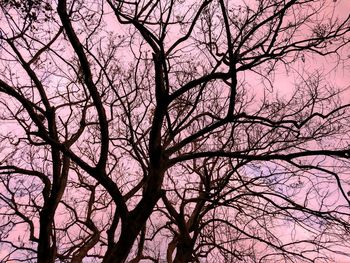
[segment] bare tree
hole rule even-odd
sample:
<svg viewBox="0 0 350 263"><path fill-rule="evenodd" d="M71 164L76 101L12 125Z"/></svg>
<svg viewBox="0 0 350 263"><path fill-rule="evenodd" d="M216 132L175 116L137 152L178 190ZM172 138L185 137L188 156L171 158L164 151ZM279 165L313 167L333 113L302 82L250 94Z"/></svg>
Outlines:
<svg viewBox="0 0 350 263"><path fill-rule="evenodd" d="M347 87L339 87L328 78L339 69L346 70L350 37L350 18L338 15L336 6L340 1L318 0L196 1L166 0L144 1L84 0L32 1L2 0L0 19L0 116L1 120L0 143L0 258L1 262L231 262L331 262L336 255L350 256L350 233L349 166L350 104L346 101Z"/></svg>

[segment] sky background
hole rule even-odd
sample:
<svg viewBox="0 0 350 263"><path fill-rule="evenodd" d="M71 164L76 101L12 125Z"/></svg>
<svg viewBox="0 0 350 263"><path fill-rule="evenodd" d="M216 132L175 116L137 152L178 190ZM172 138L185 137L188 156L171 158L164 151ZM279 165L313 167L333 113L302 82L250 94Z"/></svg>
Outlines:
<svg viewBox="0 0 350 263"><path fill-rule="evenodd" d="M350 82L350 78L349 74L350 68L350 64L347 60L344 65L345 66L340 66L337 71L332 72L332 67L333 69L334 64L331 60L327 60L323 58L320 58L320 61L315 60L314 64L310 63L315 68L319 66L322 67L326 67L325 71L330 73L327 80L331 83L333 83L339 87L342 88L349 86ZM344 17L348 15L350 11L350 0L339 0L339 5L336 10L337 14ZM283 81L283 86L279 83L282 88L286 90L293 85L293 78L288 78L282 73L277 77ZM350 259L339 256L338 255L336 263L350 263ZM344 96L345 102L349 102L350 96ZM331 2L335 0L329 0ZM1 250L0 255L1 257Z"/></svg>

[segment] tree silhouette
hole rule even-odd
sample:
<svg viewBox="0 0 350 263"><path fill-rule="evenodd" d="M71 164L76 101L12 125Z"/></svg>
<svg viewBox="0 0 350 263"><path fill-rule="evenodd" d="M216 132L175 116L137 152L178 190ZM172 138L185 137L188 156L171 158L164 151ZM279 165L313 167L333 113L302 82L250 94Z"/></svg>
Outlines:
<svg viewBox="0 0 350 263"><path fill-rule="evenodd" d="M83 0L31 1L2 0L0 20L0 116L1 120L0 145L0 262L240 262L330 262L337 255L350 256L349 164L350 106L345 99L347 87L338 87L329 80L330 73L347 65L350 35L350 17L341 17L336 10L336 1L321 0L197 1L167 0L143 1Z"/></svg>

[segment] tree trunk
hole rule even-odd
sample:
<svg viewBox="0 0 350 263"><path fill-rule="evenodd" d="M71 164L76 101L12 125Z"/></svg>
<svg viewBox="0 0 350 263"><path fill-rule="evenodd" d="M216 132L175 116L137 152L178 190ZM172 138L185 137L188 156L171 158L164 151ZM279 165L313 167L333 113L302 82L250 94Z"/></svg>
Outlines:
<svg viewBox="0 0 350 263"><path fill-rule="evenodd" d="M139 234L145 225L148 219L152 212L155 205L159 199L161 195L160 187L153 192L147 192L134 210L130 214L128 218L122 224L122 228L120 236L118 241L115 246L109 248L104 256L103 263L124 263L129 255L130 252Z"/></svg>
<svg viewBox="0 0 350 263"><path fill-rule="evenodd" d="M103 260L103 263L124 263L129 255L130 252L136 240L138 235L141 231L144 226L144 224L140 224L135 223L135 220L131 219L129 220L134 222L132 223L128 223L123 226L121 232L119 240L115 245L115 246L108 248Z"/></svg>
<svg viewBox="0 0 350 263"><path fill-rule="evenodd" d="M173 263L183 263L192 262L193 243L192 241L187 238L180 238L177 245L175 258L174 259Z"/></svg>
<svg viewBox="0 0 350 263"><path fill-rule="evenodd" d="M52 232L52 225L53 217L49 215L51 214L49 211L43 210L40 217L40 226L39 241L37 250L38 250L37 254L38 258L38 263L54 263L55 259L55 247L50 245L50 236Z"/></svg>

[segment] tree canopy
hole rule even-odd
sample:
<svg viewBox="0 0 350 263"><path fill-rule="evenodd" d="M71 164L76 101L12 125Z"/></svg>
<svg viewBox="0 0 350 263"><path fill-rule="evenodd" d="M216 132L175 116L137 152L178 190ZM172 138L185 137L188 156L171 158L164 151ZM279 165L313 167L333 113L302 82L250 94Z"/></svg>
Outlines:
<svg viewBox="0 0 350 263"><path fill-rule="evenodd" d="M322 0L206 0L196 1L174 0L85 0L38 1L1 0L0 27L0 262L60 262L160 262L333 262L339 256L350 257L350 143L350 110L349 91L338 79L349 73L350 16L343 16L336 7L342 1Z"/></svg>

